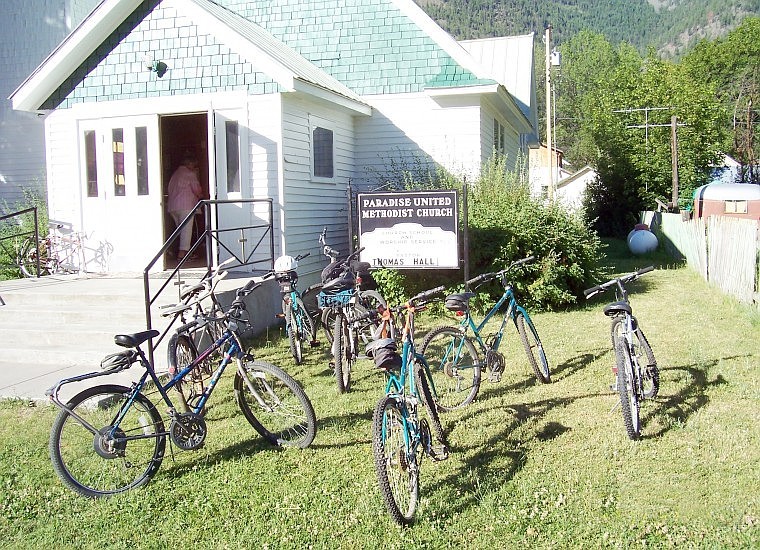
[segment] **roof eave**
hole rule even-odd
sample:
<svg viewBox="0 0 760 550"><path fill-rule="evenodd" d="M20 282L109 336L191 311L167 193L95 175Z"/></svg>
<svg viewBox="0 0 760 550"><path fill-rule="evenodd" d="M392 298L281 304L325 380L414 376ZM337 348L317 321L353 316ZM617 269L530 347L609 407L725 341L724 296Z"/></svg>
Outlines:
<svg viewBox="0 0 760 550"><path fill-rule="evenodd" d="M326 101L334 105L337 105L350 111L355 114L366 116L371 116L372 112L372 108L368 104L353 99L305 80L295 77L294 82L293 91L305 93L315 98Z"/></svg>
<svg viewBox="0 0 760 550"><path fill-rule="evenodd" d="M82 21L9 97L15 110L34 112L41 112L40 107L50 96L87 58L142 2L142 0L104 0Z"/></svg>

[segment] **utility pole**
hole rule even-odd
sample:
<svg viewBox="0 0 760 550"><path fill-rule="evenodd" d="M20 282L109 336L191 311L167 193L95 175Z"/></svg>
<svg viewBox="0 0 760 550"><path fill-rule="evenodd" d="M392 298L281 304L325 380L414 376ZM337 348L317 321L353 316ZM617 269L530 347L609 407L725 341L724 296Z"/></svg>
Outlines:
<svg viewBox="0 0 760 550"><path fill-rule="evenodd" d="M545 57L546 85L546 136L548 159L548 184L547 193L549 201L552 202L554 198L554 178L552 136L552 116L551 93L551 35L552 27L550 23L545 30L545 43L546 53Z"/></svg>
<svg viewBox="0 0 760 550"><path fill-rule="evenodd" d="M678 208L679 181L678 176L678 151L677 128L677 116L673 115L671 118L671 139L672 173L672 197L671 206L674 210Z"/></svg>

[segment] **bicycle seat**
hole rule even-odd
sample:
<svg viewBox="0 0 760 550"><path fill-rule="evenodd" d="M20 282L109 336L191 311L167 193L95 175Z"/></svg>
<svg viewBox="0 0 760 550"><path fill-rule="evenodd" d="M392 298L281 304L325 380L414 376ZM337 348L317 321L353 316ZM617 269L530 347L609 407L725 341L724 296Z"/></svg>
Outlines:
<svg viewBox="0 0 760 550"><path fill-rule="evenodd" d="M446 297L445 306L448 310L458 312L467 310L469 306L469 299L475 296L475 293L471 292L465 292L463 293L458 293L452 294Z"/></svg>
<svg viewBox="0 0 760 550"><path fill-rule="evenodd" d="M632 310L629 304L623 301L608 303L603 309L605 315L610 316L614 316L623 313L632 314Z"/></svg>
<svg viewBox="0 0 760 550"><path fill-rule="evenodd" d="M202 281L196 284L186 288L181 291L180 295L180 299L183 300L189 296L195 293L199 292L205 288L205 285Z"/></svg>
<svg viewBox="0 0 760 550"><path fill-rule="evenodd" d="M117 345L130 348L138 346L151 338L157 337L160 333L160 332L154 329L131 334L119 334L114 337L114 340Z"/></svg>

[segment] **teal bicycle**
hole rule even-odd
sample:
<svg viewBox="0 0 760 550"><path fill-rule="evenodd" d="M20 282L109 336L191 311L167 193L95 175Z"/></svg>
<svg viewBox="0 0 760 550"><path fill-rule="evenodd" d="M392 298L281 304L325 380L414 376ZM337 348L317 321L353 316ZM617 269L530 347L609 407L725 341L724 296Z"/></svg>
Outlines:
<svg viewBox="0 0 760 550"><path fill-rule="evenodd" d="M395 522L404 525L413 521L419 498L419 479L423 456L427 456L436 461L445 460L448 456L447 443L434 402L427 373L427 365L423 356L416 352L414 341L414 317L416 311L421 311L432 297L441 292L444 286L417 294L403 305L383 311L383 323L392 322L391 313L405 313L405 321L402 333L402 348L399 356L395 338L381 338L367 346L366 354L374 360L376 368L386 372L385 394L374 410L372 431L374 460L380 490L387 508ZM428 418L420 418L420 409L426 409ZM439 444L434 446L431 425ZM378 314L371 312L367 316L373 316Z"/></svg>
<svg viewBox="0 0 760 550"><path fill-rule="evenodd" d="M434 398L439 409L447 411L463 407L472 402L479 392L483 367L489 371L489 381L498 382L505 368L505 358L499 351L507 321L511 320L518 331L531 367L537 379L544 384L551 381L548 361L536 328L526 309L517 302L513 288L505 276L513 268L533 260L533 255L514 262L499 272L485 273L467 281L465 286L479 286L498 278L504 292L479 324L474 321L469 306L470 299L476 295L472 291L448 295L445 302L446 309L463 318L458 326L441 326L433 329L423 339L421 350L429 365ZM505 305L506 309L498 330L492 335L484 335L486 325ZM478 348L483 356L482 360L479 355Z"/></svg>

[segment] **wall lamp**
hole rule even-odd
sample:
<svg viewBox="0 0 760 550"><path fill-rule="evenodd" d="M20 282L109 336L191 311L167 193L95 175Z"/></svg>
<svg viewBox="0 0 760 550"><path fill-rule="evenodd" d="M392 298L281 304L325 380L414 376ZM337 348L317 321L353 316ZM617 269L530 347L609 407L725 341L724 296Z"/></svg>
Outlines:
<svg viewBox="0 0 760 550"><path fill-rule="evenodd" d="M155 72L158 78L163 77L169 67L163 62L154 60L152 53L145 53L143 56L143 61L145 68L152 72Z"/></svg>

